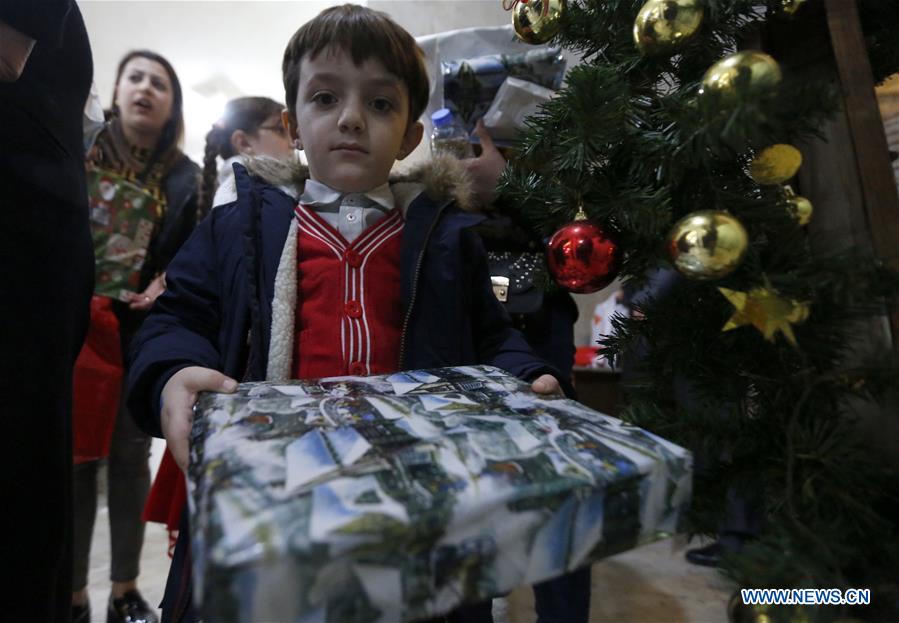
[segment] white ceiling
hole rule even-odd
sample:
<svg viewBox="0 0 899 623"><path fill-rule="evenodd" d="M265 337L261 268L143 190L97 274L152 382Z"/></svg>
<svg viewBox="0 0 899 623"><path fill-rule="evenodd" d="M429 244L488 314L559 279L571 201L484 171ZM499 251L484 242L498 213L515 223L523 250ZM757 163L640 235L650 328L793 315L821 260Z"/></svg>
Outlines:
<svg viewBox="0 0 899 623"><path fill-rule="evenodd" d="M198 162L202 159L204 137L214 121L218 119L227 100L239 95L264 95L280 101L284 99L280 67L284 47L294 31L324 8L343 2L291 1L183 1L79 0L93 50L95 80L104 106L110 106L117 61L129 50L143 48L154 50L170 60L178 73L184 91L186 126L185 151ZM388 13L415 36L468 27L506 25L511 15L503 10L501 0L452 0L382 1L358 2Z"/></svg>

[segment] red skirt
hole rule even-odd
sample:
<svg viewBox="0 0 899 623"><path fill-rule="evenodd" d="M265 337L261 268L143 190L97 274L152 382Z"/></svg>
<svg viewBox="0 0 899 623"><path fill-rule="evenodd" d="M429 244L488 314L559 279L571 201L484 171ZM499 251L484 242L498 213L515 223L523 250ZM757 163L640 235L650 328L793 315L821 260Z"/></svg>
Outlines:
<svg viewBox="0 0 899 623"><path fill-rule="evenodd" d="M118 320L112 310L112 300L106 297L93 296L91 302L91 313L89 329L84 344L76 361L73 374L73 448L74 462L79 463L97 460L108 456L112 434L120 403L123 368Z"/></svg>

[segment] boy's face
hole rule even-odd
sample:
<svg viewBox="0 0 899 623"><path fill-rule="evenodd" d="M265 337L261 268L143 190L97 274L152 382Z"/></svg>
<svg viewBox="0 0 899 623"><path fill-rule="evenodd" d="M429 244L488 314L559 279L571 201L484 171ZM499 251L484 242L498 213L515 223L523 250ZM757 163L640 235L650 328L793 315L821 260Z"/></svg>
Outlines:
<svg viewBox="0 0 899 623"><path fill-rule="evenodd" d="M285 112L291 137L298 139L307 157L311 178L341 192L365 192L384 184L395 161L406 157L420 142L423 130L419 121L409 125L409 99L407 87L398 77L388 72L379 60L371 57L356 67L348 53L334 48L325 50L315 58L304 57L301 63L295 117Z"/></svg>

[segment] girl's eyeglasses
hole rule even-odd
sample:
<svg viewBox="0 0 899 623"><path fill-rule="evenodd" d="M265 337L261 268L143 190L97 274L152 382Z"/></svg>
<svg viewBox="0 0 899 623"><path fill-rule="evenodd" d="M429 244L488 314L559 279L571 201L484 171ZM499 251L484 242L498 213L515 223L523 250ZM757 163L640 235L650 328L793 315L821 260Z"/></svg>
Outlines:
<svg viewBox="0 0 899 623"><path fill-rule="evenodd" d="M275 124L271 125L262 125L258 126L258 129L263 129L271 131L276 133L281 136L285 136L286 132L285 127L281 124Z"/></svg>

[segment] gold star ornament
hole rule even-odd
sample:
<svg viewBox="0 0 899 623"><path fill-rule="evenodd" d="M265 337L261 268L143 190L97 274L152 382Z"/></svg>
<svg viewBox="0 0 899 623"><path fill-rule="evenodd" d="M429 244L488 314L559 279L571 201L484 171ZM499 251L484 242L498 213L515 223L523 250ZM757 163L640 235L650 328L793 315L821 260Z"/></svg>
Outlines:
<svg viewBox="0 0 899 623"><path fill-rule="evenodd" d="M721 293L733 306L736 310L721 330L726 331L750 324L756 327L768 341L773 341L776 334L780 331L791 345L798 346L791 325L807 320L810 304L780 297L777 291L767 285L762 287L752 288L748 293L724 288L718 288Z"/></svg>

